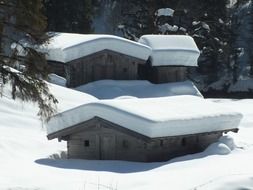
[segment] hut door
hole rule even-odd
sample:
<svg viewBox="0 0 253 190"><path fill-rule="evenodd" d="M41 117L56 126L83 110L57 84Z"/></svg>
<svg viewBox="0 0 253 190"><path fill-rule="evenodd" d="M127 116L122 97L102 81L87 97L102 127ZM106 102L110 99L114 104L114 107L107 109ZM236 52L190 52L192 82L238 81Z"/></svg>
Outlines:
<svg viewBox="0 0 253 190"><path fill-rule="evenodd" d="M116 159L115 156L115 136L110 134L104 134L101 136L100 145L101 149L100 150L101 159L104 160L112 160Z"/></svg>

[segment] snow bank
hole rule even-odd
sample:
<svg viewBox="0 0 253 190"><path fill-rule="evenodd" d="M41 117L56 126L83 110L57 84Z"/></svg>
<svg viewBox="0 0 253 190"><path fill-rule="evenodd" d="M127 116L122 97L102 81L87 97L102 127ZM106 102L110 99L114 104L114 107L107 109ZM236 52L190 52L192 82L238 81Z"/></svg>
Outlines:
<svg viewBox="0 0 253 190"><path fill-rule="evenodd" d="M52 73L48 75L49 81L50 83L55 84L60 86L64 86L65 88L66 84L66 79L53 73Z"/></svg>
<svg viewBox="0 0 253 190"><path fill-rule="evenodd" d="M91 95L84 93L79 92L75 90L74 90L64 87L52 84L49 84L50 92L60 101L59 104L57 104L57 109L58 113L71 109L84 104L88 104L89 103L98 101L99 100L95 97ZM64 101L63 101L60 100L64 99Z"/></svg>
<svg viewBox="0 0 253 190"><path fill-rule="evenodd" d="M208 146L204 152L205 153L209 155L215 155L213 154L222 155L226 155L230 153L231 153L231 151L229 147L225 144L220 142L215 142L217 143L214 143Z"/></svg>
<svg viewBox="0 0 253 190"><path fill-rule="evenodd" d="M234 150L236 146L234 142L234 140L231 136L225 135L221 137L220 136L219 142L223 143L224 144L228 147L229 147L230 150Z"/></svg>
<svg viewBox="0 0 253 190"><path fill-rule="evenodd" d="M39 117L37 116L38 108L37 104L29 102L22 102L21 100L17 99L14 101L11 94L11 86L8 84L6 84L3 89L0 100L0 117L1 121L0 123L0 127L17 127L24 126L24 128L34 128L35 125L41 127L42 123L39 121ZM79 92L71 89L48 83L49 88L51 93L56 97L59 102L57 105L57 110L59 113L76 107L86 103L95 102L99 100L91 95ZM0 141L1 143L1 138Z"/></svg>
<svg viewBox="0 0 253 190"><path fill-rule="evenodd" d="M193 83L189 81L172 83L156 84L150 83L149 81L141 80L136 81L136 80L127 81L105 80L100 80L102 81L97 81L80 86L76 88L76 90L90 94L94 96L99 99L107 99L120 98L122 95L124 98L129 97L145 98L158 97L162 97L180 95L192 95L202 97L201 93L198 90Z"/></svg>
<svg viewBox="0 0 253 190"><path fill-rule="evenodd" d="M151 47L152 49L151 60L151 64L154 66L180 65L189 66L197 66L197 61L200 54L200 52L194 41L190 36L182 35L143 35L139 40L139 42L146 45Z"/></svg>
<svg viewBox="0 0 253 190"><path fill-rule="evenodd" d="M144 60L147 60L151 53L151 49L147 46L119 37L111 35L95 35L87 34L61 33L53 33L54 35L47 44L41 47L41 51L47 52L47 60L57 61L65 63L103 50L110 50L131 56Z"/></svg>
<svg viewBox="0 0 253 190"><path fill-rule="evenodd" d="M214 144L209 145L203 153L203 154L208 155L226 155L231 153L236 147L235 142L234 144L234 140L231 136L227 135L225 135L220 137L218 142L212 143Z"/></svg>
<svg viewBox="0 0 253 190"><path fill-rule="evenodd" d="M155 137L159 137L183 135L207 132L223 130L228 129L237 128L242 116L241 114L230 110L216 104L195 96L188 96L177 96L158 98L134 99L122 99L102 100L92 103L85 104L57 115L50 120L47 126L47 132L50 134L65 128L67 128L90 119L97 116L144 135L152 138Z"/></svg>

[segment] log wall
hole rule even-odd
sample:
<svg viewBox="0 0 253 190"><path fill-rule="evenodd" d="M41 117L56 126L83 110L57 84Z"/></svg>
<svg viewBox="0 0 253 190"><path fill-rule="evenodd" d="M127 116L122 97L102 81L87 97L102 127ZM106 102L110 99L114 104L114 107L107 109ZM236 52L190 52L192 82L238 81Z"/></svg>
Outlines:
<svg viewBox="0 0 253 190"><path fill-rule="evenodd" d="M66 77L65 64L60 62L50 61L48 61L48 64L50 68L50 73L54 73L60 76L65 78Z"/></svg>
<svg viewBox="0 0 253 190"><path fill-rule="evenodd" d="M134 80L138 79L138 64L145 64L145 61L132 57L122 54L107 50L103 50L105 51L98 52L94 54L66 63L66 71L67 87L74 87L98 80L108 79L117 80Z"/></svg>
<svg viewBox="0 0 253 190"><path fill-rule="evenodd" d="M101 122L99 120L88 127L84 126L85 130L74 133L69 135L67 144L68 148L68 158L88 159L103 160L123 160L144 162L165 161L178 156L199 152L203 150L212 143L217 141L222 134L222 132L217 132L202 134L158 138L148 139L144 139L133 132L133 134L124 133L124 131L116 130L119 126L106 122Z"/></svg>
<svg viewBox="0 0 253 190"><path fill-rule="evenodd" d="M153 67L149 65L140 65L139 67L138 74L141 80L149 80L150 82L159 84L159 83L178 82L183 81L187 79L187 67L183 66L165 66Z"/></svg>

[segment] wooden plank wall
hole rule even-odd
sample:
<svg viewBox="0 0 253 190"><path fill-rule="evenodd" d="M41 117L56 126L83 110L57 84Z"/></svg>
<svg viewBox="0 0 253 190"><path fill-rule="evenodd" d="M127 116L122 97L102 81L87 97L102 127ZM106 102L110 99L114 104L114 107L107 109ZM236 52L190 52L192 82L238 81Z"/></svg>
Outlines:
<svg viewBox="0 0 253 190"><path fill-rule="evenodd" d="M54 73L65 78L66 76L65 68L65 64L60 62L50 61L48 61L48 64L50 68L50 73Z"/></svg>
<svg viewBox="0 0 253 190"><path fill-rule="evenodd" d="M160 84L158 83L177 82L183 81L187 79L187 67L181 66L165 66L153 67L149 65L140 65L139 68L138 73L140 77L140 79L144 80L148 80L153 83Z"/></svg>
<svg viewBox="0 0 253 190"><path fill-rule="evenodd" d="M77 132L69 136L68 143L68 158L89 159L95 159L122 160L146 162L161 161L165 161L178 156L199 152L203 150L212 143L217 141L222 134L222 132L217 132L184 136L166 137L149 139L148 141L141 138L142 137L134 136L130 135L119 130L115 130L118 126L112 126L112 123L108 124L103 122L102 123L100 119L95 121L97 122L88 127L84 126L85 130Z"/></svg>
<svg viewBox="0 0 253 190"><path fill-rule="evenodd" d="M138 79L138 74L137 72L138 68L138 64L145 64L145 61L122 54L107 50L106 50L78 59L68 63L67 72L67 87L74 87L94 81L106 79L119 80L133 80Z"/></svg>

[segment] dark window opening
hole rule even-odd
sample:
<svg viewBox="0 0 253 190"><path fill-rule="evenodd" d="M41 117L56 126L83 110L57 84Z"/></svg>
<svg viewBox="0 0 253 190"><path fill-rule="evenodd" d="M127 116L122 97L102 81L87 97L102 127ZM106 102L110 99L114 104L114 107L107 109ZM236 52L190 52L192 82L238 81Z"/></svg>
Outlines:
<svg viewBox="0 0 253 190"><path fill-rule="evenodd" d="M123 68L123 72L126 73L128 69L127 68Z"/></svg>
<svg viewBox="0 0 253 190"><path fill-rule="evenodd" d="M84 146L87 147L91 146L90 145L90 144L89 140L85 140L84 142Z"/></svg>
<svg viewBox="0 0 253 190"><path fill-rule="evenodd" d="M160 140L160 147L163 147L164 143L164 141L162 140Z"/></svg>
<svg viewBox="0 0 253 190"><path fill-rule="evenodd" d="M199 137L196 137L196 142L199 143Z"/></svg>
<svg viewBox="0 0 253 190"><path fill-rule="evenodd" d="M186 146L186 139L184 138L182 138L181 144L182 146Z"/></svg>
<svg viewBox="0 0 253 190"><path fill-rule="evenodd" d="M128 141L127 140L123 140L122 143L122 147L127 149L129 146Z"/></svg>

